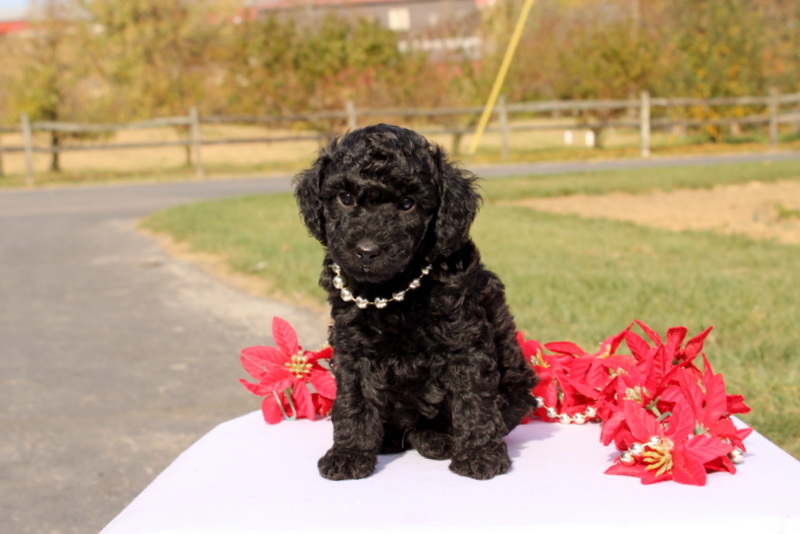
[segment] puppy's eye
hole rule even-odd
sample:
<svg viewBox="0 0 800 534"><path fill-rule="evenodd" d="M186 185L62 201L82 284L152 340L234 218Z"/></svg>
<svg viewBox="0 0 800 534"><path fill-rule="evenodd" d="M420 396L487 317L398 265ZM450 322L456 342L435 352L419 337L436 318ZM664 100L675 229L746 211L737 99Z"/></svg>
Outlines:
<svg viewBox="0 0 800 534"><path fill-rule="evenodd" d="M398 208L403 211L408 211L414 207L415 203L413 199L409 197L404 197L406 198L401 199L398 204Z"/></svg>
<svg viewBox="0 0 800 534"><path fill-rule="evenodd" d="M355 198L351 194L343 192L339 194L338 199L341 204L346 207L353 207L356 203Z"/></svg>

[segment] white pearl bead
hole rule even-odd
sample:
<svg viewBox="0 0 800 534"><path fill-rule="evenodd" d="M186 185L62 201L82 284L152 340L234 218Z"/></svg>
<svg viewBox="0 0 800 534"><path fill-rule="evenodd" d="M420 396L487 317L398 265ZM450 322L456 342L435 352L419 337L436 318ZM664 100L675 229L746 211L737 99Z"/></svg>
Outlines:
<svg viewBox="0 0 800 534"><path fill-rule="evenodd" d="M387 299L381 298L376 298L374 304L378 309L382 309L386 307L388 302Z"/></svg>
<svg viewBox="0 0 800 534"><path fill-rule="evenodd" d="M546 413L547 417L551 419L555 419L557 416L557 414L555 409L551 407L547 407L546 409Z"/></svg>
<svg viewBox="0 0 800 534"><path fill-rule="evenodd" d="M651 447L656 447L661 444L661 439L657 436L653 436L648 440L647 445Z"/></svg>
<svg viewBox="0 0 800 534"><path fill-rule="evenodd" d="M729 454L731 461L735 464L741 464L744 460L744 454L741 449L737 447Z"/></svg>
<svg viewBox="0 0 800 534"><path fill-rule="evenodd" d="M591 418L595 418L597 415L597 409L591 406L586 409L586 416L591 419Z"/></svg>
<svg viewBox="0 0 800 534"><path fill-rule="evenodd" d="M411 289L416 289L420 287L421 285L421 281L418 279L413 279L410 284L409 287Z"/></svg>
<svg viewBox="0 0 800 534"><path fill-rule="evenodd" d="M398 301L403 301L405 296L405 291L399 291L401 292L394 293L393 296L393 300Z"/></svg>
<svg viewBox="0 0 800 534"><path fill-rule="evenodd" d="M578 413L573 416L573 420L576 424L580 425L585 424L586 420L586 418L584 414Z"/></svg>
<svg viewBox="0 0 800 534"><path fill-rule="evenodd" d="M340 295L342 299L346 302L351 302L354 298L352 292L347 288L345 288L341 290Z"/></svg>
<svg viewBox="0 0 800 534"><path fill-rule="evenodd" d="M544 407L544 401L543 397L539 396L535 397L535 399L537 406L538 407Z"/></svg>
<svg viewBox="0 0 800 534"><path fill-rule="evenodd" d="M356 304L360 309L364 309L369 305L369 301L366 299L362 297L356 297Z"/></svg>
<svg viewBox="0 0 800 534"><path fill-rule="evenodd" d="M621 454L620 458L620 462L624 465L627 466L631 466L635 464L636 460L633 456L629 451L625 451Z"/></svg>
<svg viewBox="0 0 800 534"><path fill-rule="evenodd" d="M572 420L572 419L569 414L562 414L558 416L560 423L565 424L570 424Z"/></svg>
<svg viewBox="0 0 800 534"><path fill-rule="evenodd" d="M633 443L633 445L629 449L632 455L636 456L640 456L644 451L644 447L645 446L640 443Z"/></svg>
<svg viewBox="0 0 800 534"><path fill-rule="evenodd" d="M334 287L335 288L340 290L344 288L344 279L340 276L338 275L333 278L332 282Z"/></svg>

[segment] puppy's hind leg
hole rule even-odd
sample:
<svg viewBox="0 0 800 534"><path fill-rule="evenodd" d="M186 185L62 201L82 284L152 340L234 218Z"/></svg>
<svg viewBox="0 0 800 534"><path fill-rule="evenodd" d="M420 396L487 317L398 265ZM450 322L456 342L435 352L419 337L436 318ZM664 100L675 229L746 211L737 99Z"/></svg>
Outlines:
<svg viewBox="0 0 800 534"><path fill-rule="evenodd" d="M429 429L420 429L409 433L408 439L413 447L424 457L435 460L443 460L452 457L453 442L452 438L449 434Z"/></svg>

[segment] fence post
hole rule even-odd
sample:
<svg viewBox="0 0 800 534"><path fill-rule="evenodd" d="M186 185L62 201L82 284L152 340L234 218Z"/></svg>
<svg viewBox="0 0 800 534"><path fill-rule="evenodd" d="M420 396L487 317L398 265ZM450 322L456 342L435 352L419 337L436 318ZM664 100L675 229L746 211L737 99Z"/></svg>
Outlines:
<svg viewBox="0 0 800 534"><path fill-rule="evenodd" d="M508 112L504 95L500 95L498 99L498 104L497 104L499 120L501 131L501 148L502 160L507 163L509 159L509 133Z"/></svg>
<svg viewBox="0 0 800 534"><path fill-rule="evenodd" d="M777 88L772 87L769 91L769 142L770 150L776 150L778 145L778 132L779 94Z"/></svg>
<svg viewBox="0 0 800 534"><path fill-rule="evenodd" d="M355 105L352 100L347 100L346 102L347 124L348 130L353 130L357 129L357 115Z"/></svg>
<svg viewBox="0 0 800 534"><path fill-rule="evenodd" d="M192 107L190 111L191 133L191 140L195 157L196 177L201 178L205 177L201 151L201 137L199 115L196 107Z"/></svg>
<svg viewBox="0 0 800 534"><path fill-rule="evenodd" d="M650 122L651 109L650 102L650 96L648 91L642 91L640 94L640 139L641 157L650 157L650 131L651 133Z"/></svg>
<svg viewBox="0 0 800 534"><path fill-rule="evenodd" d="M26 178L26 184L29 186L33 186L35 181L33 165L33 156L32 133L29 118L27 114L23 113L21 116L21 123L23 138L24 149L26 168L27 173Z"/></svg>

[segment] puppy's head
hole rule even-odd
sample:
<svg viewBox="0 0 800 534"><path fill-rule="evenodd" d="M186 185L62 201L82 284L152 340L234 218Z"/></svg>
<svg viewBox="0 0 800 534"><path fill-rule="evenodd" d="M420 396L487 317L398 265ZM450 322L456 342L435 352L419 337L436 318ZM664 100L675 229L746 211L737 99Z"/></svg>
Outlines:
<svg viewBox="0 0 800 534"><path fill-rule="evenodd" d="M388 281L414 264L431 263L450 255L468 240L469 228L477 212L480 199L474 188L475 177L469 172L455 168L447 160L444 152L413 131L394 126L379 124L350 132L335 140L322 151L312 167L300 173L295 179L295 192L303 219L310 233L328 248L330 257L356 280L371 283Z"/></svg>

